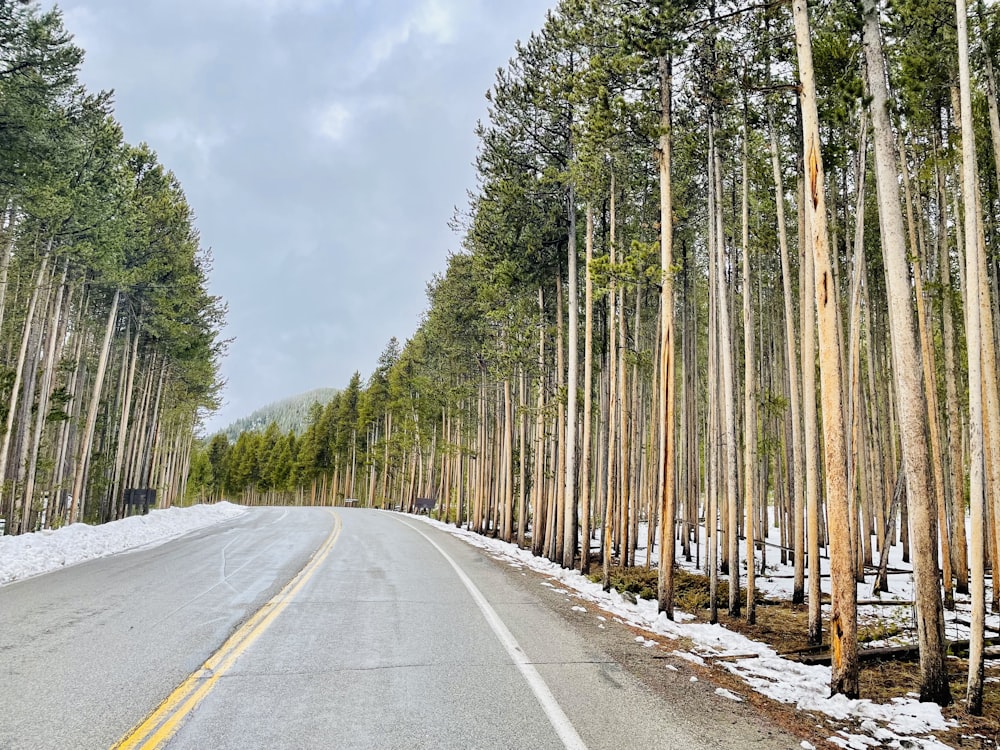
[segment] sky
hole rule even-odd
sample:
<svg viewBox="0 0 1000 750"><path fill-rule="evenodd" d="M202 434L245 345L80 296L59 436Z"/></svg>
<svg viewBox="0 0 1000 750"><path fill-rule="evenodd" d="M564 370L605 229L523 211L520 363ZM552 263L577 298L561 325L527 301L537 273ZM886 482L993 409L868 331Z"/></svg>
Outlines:
<svg viewBox="0 0 1000 750"><path fill-rule="evenodd" d="M447 225L475 186L476 122L487 117L485 93L516 47L543 24L549 0L66 0L59 3L67 28L86 52L81 78L90 90L115 90L115 113L129 143L147 142L179 179L194 211L203 246L210 249L214 260L208 288L229 306L223 338L233 339L222 365L223 405L204 425L209 433L274 401L320 387L344 388L355 370L367 378L392 336L403 342L413 334L426 307L426 286L462 243Z"/></svg>
<svg viewBox="0 0 1000 750"><path fill-rule="evenodd" d="M539 583L565 596L565 608L591 616L593 628L604 629L609 616L651 636L636 635L636 641L645 647L663 649L664 669L678 670L668 657L703 665L715 663L743 681L743 689L737 692L719 688L714 691L723 700L745 701L752 690L805 712L817 722L817 728L830 733L829 743L854 750L867 750L872 747L908 747L917 750L948 750L932 733L953 725L935 704L918 702L914 697L896 698L888 704L829 695L831 675L829 666L807 665L783 657L765 644L751 640L720 625L696 622L693 615L677 610L673 621L658 611L657 601L641 599L630 601L581 575L511 544L426 518L416 517L481 549L496 560L519 569L529 568L545 576ZM55 530L0 537L0 586L88 560L161 543L193 530L254 510L224 502L218 504L160 510L93 527L78 523ZM890 598L905 600L913 596L912 566L902 561L902 544L890 548ZM758 576L757 583L772 598L791 598L791 569L780 564L776 555L770 557L766 575ZM861 607L859 616L895 620L912 617L911 607ZM859 595L869 596L872 575L858 587ZM968 597L960 597L960 614L968 619ZM949 639L968 638L968 632L947 631ZM811 743L802 741L802 750L815 750ZM829 592L829 577L822 580L824 591ZM996 616L989 616L988 627L996 626ZM777 544L777 528L768 523ZM693 565L679 560L681 567L692 569Z"/></svg>

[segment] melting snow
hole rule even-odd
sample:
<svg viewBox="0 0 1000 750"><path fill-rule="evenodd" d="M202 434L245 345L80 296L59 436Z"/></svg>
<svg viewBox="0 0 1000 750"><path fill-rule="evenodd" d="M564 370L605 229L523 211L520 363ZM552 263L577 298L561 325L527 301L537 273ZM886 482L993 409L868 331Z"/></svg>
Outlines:
<svg viewBox="0 0 1000 750"><path fill-rule="evenodd" d="M78 523L58 529L13 536L0 536L0 585L27 578L95 558L107 556L127 550L160 543L197 529L235 517L245 512L246 508L225 501L212 505L201 505L185 508L176 507L152 511L147 515L139 515L97 526Z"/></svg>

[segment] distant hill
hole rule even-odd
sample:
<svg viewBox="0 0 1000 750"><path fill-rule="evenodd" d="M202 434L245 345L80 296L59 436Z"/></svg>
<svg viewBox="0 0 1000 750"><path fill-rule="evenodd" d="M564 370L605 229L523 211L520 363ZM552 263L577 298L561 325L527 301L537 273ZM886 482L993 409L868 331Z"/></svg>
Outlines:
<svg viewBox="0 0 1000 750"><path fill-rule="evenodd" d="M320 388L273 403L255 411L248 416L235 421L220 431L233 443L241 432L262 431L272 422L276 422L281 432L286 433L291 430L298 434L302 434L308 425L309 412L312 404L317 402L324 405L330 401L338 391L332 388Z"/></svg>

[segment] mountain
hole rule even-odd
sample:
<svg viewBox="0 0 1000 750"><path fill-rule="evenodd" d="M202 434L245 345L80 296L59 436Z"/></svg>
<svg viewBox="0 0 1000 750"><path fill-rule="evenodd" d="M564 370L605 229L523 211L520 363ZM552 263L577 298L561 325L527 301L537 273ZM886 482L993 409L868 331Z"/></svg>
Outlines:
<svg viewBox="0 0 1000 750"><path fill-rule="evenodd" d="M330 401L338 391L332 388L320 388L275 402L257 410L248 416L237 420L221 430L232 443L240 433L250 431L263 431L272 421L276 422L281 432L293 431L299 435L307 428L310 409L315 402L324 405Z"/></svg>

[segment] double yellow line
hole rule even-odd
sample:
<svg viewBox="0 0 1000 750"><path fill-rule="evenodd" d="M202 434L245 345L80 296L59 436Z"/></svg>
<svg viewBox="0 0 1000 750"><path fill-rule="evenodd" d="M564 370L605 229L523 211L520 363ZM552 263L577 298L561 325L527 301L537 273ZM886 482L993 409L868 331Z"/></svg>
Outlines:
<svg viewBox="0 0 1000 750"><path fill-rule="evenodd" d="M334 525L327 539L306 564L284 588L256 612L195 672L171 693L152 714L113 746L112 750L152 750L159 747L173 736L184 719L212 689L217 681L226 674L236 661L282 612L325 560L338 538L342 528L340 517L334 513Z"/></svg>

